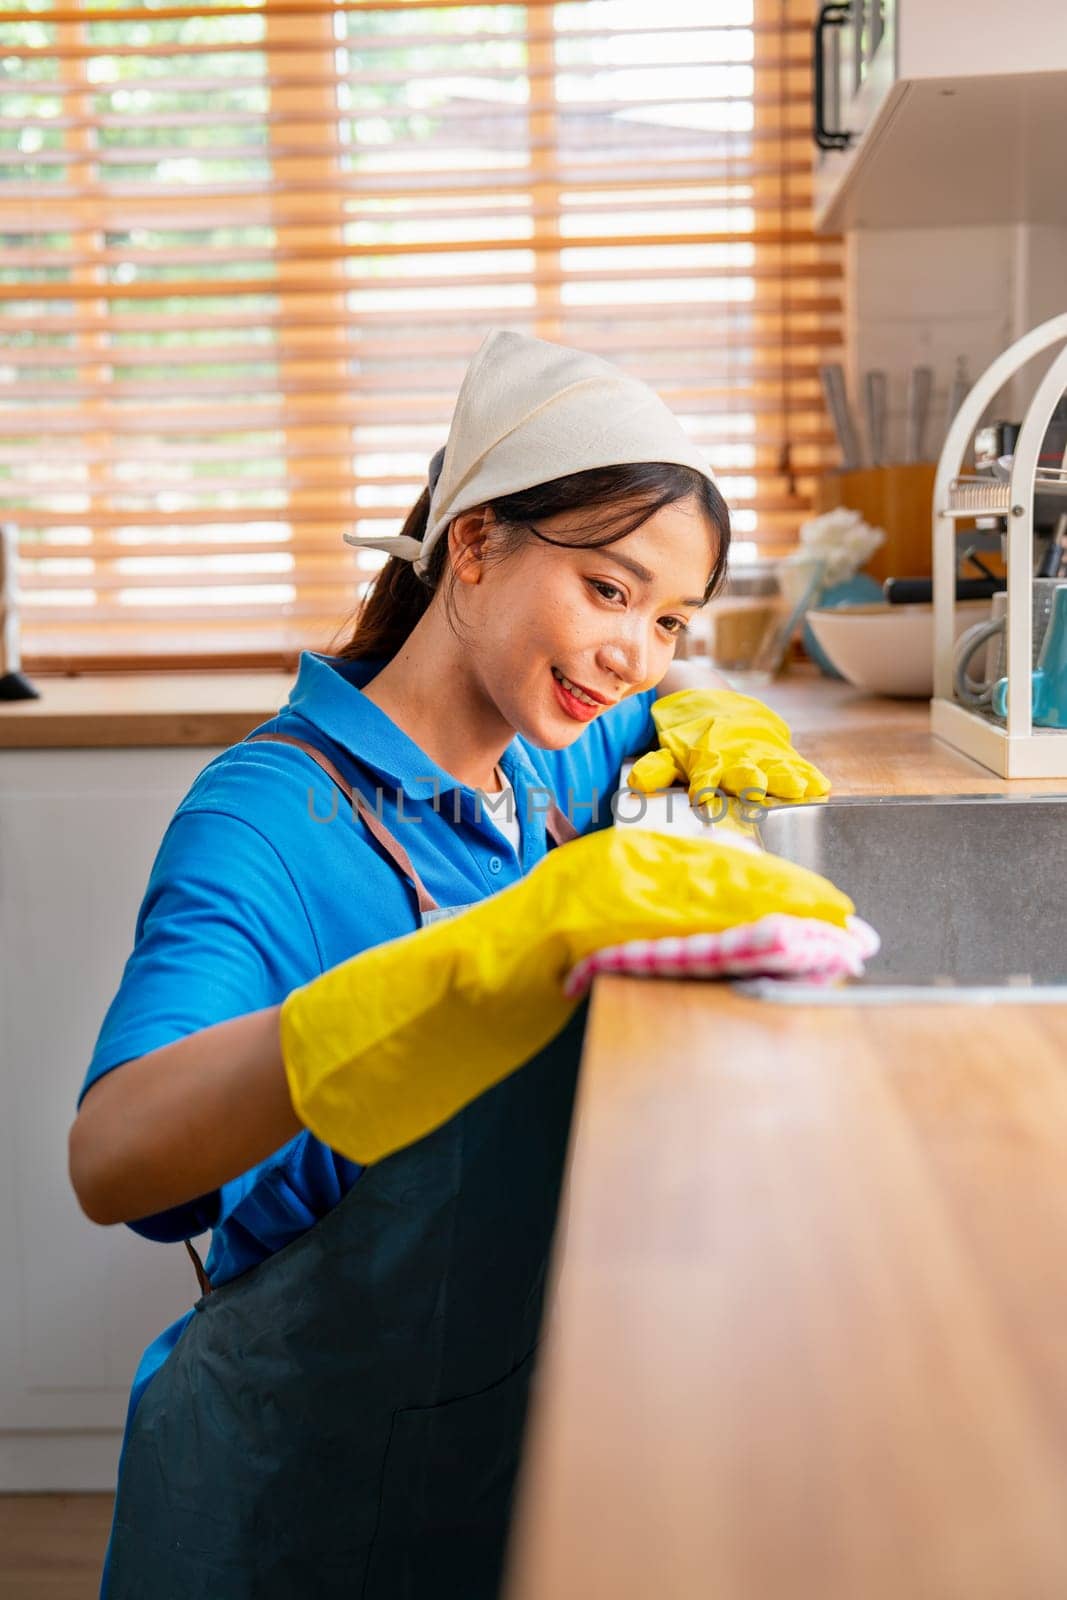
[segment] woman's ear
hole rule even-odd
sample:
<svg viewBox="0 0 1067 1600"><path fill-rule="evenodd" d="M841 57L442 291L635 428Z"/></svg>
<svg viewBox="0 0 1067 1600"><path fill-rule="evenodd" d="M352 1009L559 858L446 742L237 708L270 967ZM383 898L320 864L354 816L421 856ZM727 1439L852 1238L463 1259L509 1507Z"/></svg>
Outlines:
<svg viewBox="0 0 1067 1600"><path fill-rule="evenodd" d="M455 579L467 584L477 584L481 579L483 571L483 557L493 514L490 507L484 506L458 514L451 522L448 533L449 548Z"/></svg>

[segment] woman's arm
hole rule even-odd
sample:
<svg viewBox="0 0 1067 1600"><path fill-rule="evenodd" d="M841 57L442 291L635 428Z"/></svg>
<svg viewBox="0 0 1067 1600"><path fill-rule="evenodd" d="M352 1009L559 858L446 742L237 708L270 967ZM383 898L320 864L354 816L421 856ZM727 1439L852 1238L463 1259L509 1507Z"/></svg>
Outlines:
<svg viewBox="0 0 1067 1600"><path fill-rule="evenodd" d="M103 1224L134 1221L205 1195L252 1167L293 1138L303 1128L292 1108L279 1042L278 1005L210 1026L113 1069L98 1081L85 1096L69 1137L69 1172L80 1206L92 1221Z"/></svg>

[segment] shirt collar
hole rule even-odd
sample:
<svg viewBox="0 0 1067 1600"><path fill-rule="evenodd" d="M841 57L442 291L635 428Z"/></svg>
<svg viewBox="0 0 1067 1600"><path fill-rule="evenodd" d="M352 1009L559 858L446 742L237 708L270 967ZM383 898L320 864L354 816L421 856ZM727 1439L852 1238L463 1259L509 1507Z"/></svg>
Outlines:
<svg viewBox="0 0 1067 1600"><path fill-rule="evenodd" d="M371 658L351 661L313 652L301 652L297 678L285 708L296 713L371 770L413 800L432 800L439 794L466 787L457 778L436 764L390 717L362 693L362 687L382 669L386 658ZM517 771L536 775L516 735L501 757L501 767L514 786Z"/></svg>

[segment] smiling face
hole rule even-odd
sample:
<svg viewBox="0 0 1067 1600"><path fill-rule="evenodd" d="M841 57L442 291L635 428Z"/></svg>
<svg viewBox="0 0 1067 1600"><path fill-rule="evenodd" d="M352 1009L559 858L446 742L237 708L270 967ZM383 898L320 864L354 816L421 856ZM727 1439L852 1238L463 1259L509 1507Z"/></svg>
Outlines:
<svg viewBox="0 0 1067 1600"><path fill-rule="evenodd" d="M480 562L477 553L490 547L494 536L491 522L479 531L477 518L451 530L457 611L470 646L467 665L474 687L505 724L542 749L563 749L575 740L589 723L621 699L655 686L670 667L681 632L700 604L718 552L719 537L694 496L662 508L638 528L613 544L595 548L545 543L533 536L506 560ZM538 521L538 532L560 541L586 532L579 511Z"/></svg>

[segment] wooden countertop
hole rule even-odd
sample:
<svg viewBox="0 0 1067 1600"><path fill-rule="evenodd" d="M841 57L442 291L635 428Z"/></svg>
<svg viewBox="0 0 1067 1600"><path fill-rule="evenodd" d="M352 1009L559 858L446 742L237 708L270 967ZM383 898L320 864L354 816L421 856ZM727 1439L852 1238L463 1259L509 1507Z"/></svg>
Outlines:
<svg viewBox="0 0 1067 1600"><path fill-rule="evenodd" d="M1067 1015L1061 1008L829 1010L765 1007L701 985L608 978L597 985L583 1069L551 1323L533 1417L509 1600L651 1600L1050 1600L1067 1592Z"/></svg>
<svg viewBox="0 0 1067 1600"><path fill-rule="evenodd" d="M593 999L554 1269L556 1284L538 1379L516 1524L507 1600L1028 1600L1067 1594L1067 1006L775 1007L736 995L724 985L601 978ZM790 720L801 748L833 777L836 793L1067 791L1067 781L1006 783L929 737L925 705L879 702L801 676L783 680L763 696Z"/></svg>
<svg viewBox="0 0 1067 1600"><path fill-rule="evenodd" d="M227 747L277 713L288 697L294 678L282 672L218 672L209 673L181 672L152 674L116 673L70 677L38 677L33 684L41 693L38 700L0 702L0 748L122 748L142 746L180 746Z"/></svg>

